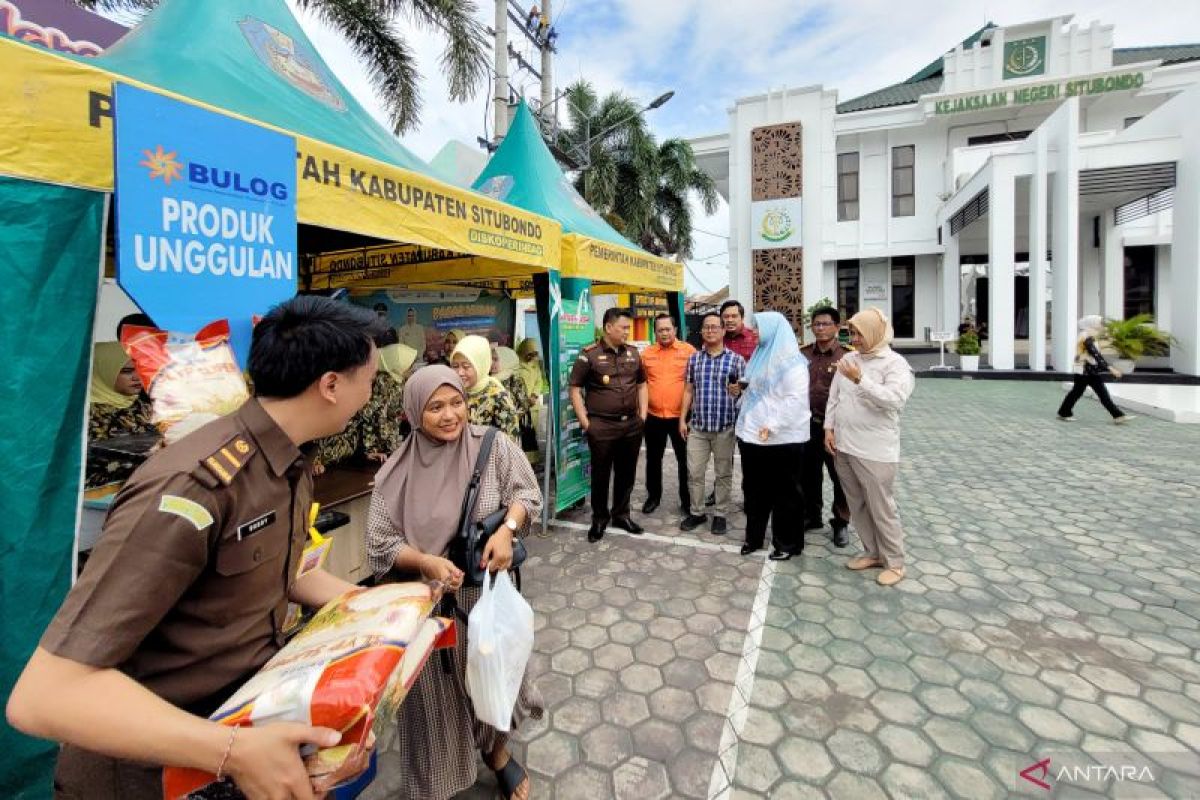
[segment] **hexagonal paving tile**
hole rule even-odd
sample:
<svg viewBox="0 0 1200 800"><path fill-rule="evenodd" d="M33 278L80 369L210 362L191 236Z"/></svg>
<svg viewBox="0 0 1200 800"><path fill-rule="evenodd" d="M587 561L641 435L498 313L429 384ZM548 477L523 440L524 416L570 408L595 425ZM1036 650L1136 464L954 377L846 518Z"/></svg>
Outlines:
<svg viewBox="0 0 1200 800"><path fill-rule="evenodd" d="M677 725L660 720L651 718L639 724L632 730L635 752L652 760L667 763L684 748L685 744L682 732Z"/></svg>
<svg viewBox="0 0 1200 800"><path fill-rule="evenodd" d="M820 783L834 771L834 765L825 746L819 742L809 740L792 735L785 738L775 748L777 760L786 774L814 783Z"/></svg>
<svg viewBox="0 0 1200 800"><path fill-rule="evenodd" d="M526 764L530 769L550 778L555 777L579 761L578 741L574 738L562 732L549 731L528 744L526 750Z"/></svg>
<svg viewBox="0 0 1200 800"><path fill-rule="evenodd" d="M935 751L931 744L916 729L890 724L882 726L875 736L893 759L917 766L926 767L934 761Z"/></svg>
<svg viewBox="0 0 1200 800"><path fill-rule="evenodd" d="M644 694L652 692L663 685L662 675L658 668L650 665L636 663L620 671L619 680L622 686L627 690Z"/></svg>
<svg viewBox="0 0 1200 800"><path fill-rule="evenodd" d="M666 770L662 764L639 756L630 759L618 767L613 773L614 796L622 800L651 800L668 797L670 793L670 783Z"/></svg>
<svg viewBox="0 0 1200 800"><path fill-rule="evenodd" d="M582 754L587 763L610 770L623 761L633 752L632 737L628 730L611 724L602 724L587 732L581 739Z"/></svg>
<svg viewBox="0 0 1200 800"><path fill-rule="evenodd" d="M601 705L601 712L604 720L624 729L628 729L649 718L650 714L646 698L642 695L629 692L619 691L605 699Z"/></svg>
<svg viewBox="0 0 1200 800"><path fill-rule="evenodd" d="M601 720L600 708L596 701L580 697L573 697L557 705L552 712L552 724L554 728L577 736L582 734L598 725Z"/></svg>

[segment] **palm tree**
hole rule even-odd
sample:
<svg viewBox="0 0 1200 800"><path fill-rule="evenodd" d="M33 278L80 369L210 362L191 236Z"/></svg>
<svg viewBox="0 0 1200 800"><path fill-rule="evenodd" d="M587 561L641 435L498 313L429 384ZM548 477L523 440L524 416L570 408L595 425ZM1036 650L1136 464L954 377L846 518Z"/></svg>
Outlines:
<svg viewBox="0 0 1200 800"><path fill-rule="evenodd" d="M697 168L691 146L682 139L669 139L659 144L646 126L641 107L631 99L617 92L600 99L589 82L580 80L566 89L569 125L560 131L556 143L560 151L576 162L575 189L595 208L628 238L654 254L690 256L692 252L692 217L688 199L695 192L707 214L717 209L717 193L711 177Z"/></svg>
<svg viewBox="0 0 1200 800"><path fill-rule="evenodd" d="M399 134L414 127L419 120L421 102L418 84L421 77L411 48L393 29L394 21L402 15L424 29L441 33L447 42L439 63L449 85L451 99L459 102L469 99L488 74L487 55L488 47L484 29L476 19L476 7L473 0L294 0L299 9L313 12L321 21L341 33L364 64L373 87L383 103L395 133ZM160 0L74 0L79 6L92 10L144 13L158 5Z"/></svg>

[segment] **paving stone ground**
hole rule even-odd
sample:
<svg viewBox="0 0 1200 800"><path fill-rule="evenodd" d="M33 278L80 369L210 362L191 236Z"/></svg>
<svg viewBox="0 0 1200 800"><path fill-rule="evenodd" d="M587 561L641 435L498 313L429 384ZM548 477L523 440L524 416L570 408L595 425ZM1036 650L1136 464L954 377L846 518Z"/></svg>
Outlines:
<svg viewBox="0 0 1200 800"><path fill-rule="evenodd" d="M736 553L744 533L744 514L733 512L727 537L680 533L671 455L665 463L665 503L653 516L636 514L651 536L608 535L598 546L585 542L586 508L560 516L567 524L532 542L524 588L536 611L537 639L531 670L548 704L547 717L522 729L514 750L531 772L535 798L771 797L784 798L1200 797L1200 570L1193 555L1200 533L1200 428L1145 419L1117 428L1096 403L1080 403L1074 424L1057 422L1053 412L1063 393L1054 384L921 380L903 419L903 463L896 491L908 539L909 578L891 590L843 567L859 545L833 550L826 532L809 533L804 556L778 565ZM465 797L492 797L495 784L488 774ZM645 498L640 465L635 510ZM1051 787L1047 790L1020 776L1022 770Z"/></svg>

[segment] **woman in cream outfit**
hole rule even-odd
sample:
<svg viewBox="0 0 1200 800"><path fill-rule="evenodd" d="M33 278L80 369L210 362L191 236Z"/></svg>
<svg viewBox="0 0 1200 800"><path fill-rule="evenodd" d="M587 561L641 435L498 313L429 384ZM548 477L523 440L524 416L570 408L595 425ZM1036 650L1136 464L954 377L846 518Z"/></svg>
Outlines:
<svg viewBox="0 0 1200 800"><path fill-rule="evenodd" d="M877 309L867 308L849 319L851 344L856 348L837 363L838 372L832 383L825 418L825 447L835 455L836 467L846 495L854 526L864 546L865 554L850 560L846 566L852 570L884 568L877 578L879 585L892 586L905 576L904 537L893 492L899 459L899 416L914 387L914 375L906 360L889 347L893 334L888 318Z"/></svg>

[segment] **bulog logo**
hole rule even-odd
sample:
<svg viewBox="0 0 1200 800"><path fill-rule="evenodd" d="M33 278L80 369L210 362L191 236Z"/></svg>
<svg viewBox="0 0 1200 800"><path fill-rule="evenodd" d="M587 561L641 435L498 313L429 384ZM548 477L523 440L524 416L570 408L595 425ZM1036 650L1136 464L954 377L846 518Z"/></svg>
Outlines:
<svg viewBox="0 0 1200 800"><path fill-rule="evenodd" d="M247 176L240 172L211 166L195 162L187 162L188 183L197 188L208 187L222 192L261 198L269 197L277 201L286 201L289 195L287 187L281 182L267 180L257 176ZM151 180L161 178L166 185L182 177L183 164L175 150L168 151L160 144L154 150L142 149L144 159L138 164L147 168Z"/></svg>

